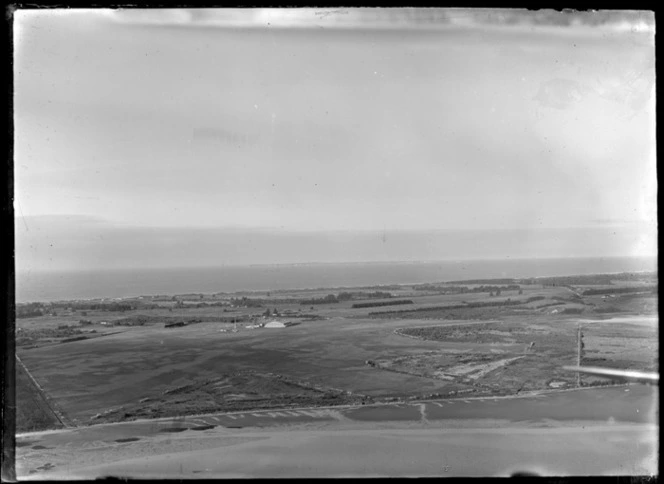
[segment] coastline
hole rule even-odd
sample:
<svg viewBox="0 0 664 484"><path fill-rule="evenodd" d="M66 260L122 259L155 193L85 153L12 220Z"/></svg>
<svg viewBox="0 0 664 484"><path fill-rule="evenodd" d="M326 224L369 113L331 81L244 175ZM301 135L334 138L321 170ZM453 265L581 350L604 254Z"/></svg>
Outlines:
<svg viewBox="0 0 664 484"><path fill-rule="evenodd" d="M439 283L462 280L512 278L517 279L585 275L657 272L657 257L599 257L595 258L576 258L478 259L435 261L368 263L329 263L306 265L292 264L187 268L90 270L84 271L19 271L16 275L16 302L21 303L41 301L50 302L73 300L119 299L193 293L234 295L254 293L329 290L341 290Z"/></svg>

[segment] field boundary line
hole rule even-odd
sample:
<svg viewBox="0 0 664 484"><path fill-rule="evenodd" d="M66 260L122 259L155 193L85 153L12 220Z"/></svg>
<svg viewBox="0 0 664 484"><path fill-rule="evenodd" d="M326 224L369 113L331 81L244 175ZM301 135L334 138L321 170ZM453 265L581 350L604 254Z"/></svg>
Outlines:
<svg viewBox="0 0 664 484"><path fill-rule="evenodd" d="M56 403L39 384L25 365L21 360L18 355L15 355L16 361L22 368L45 402L48 407L65 429L70 429L76 427L59 408Z"/></svg>
<svg viewBox="0 0 664 484"><path fill-rule="evenodd" d="M82 429L94 427L122 425L130 425L136 423L148 423L171 422L176 419L193 419L201 417L215 417L234 416L240 414L279 412L305 410L327 410L336 411L367 407L377 407L407 405L415 405L426 403L443 402L449 404L466 400L474 401L531 398L544 394L549 395L575 391L592 390L630 386L632 384L627 383L623 384L606 385L576 388L536 391L514 395L471 397L463 397L439 399L416 399L400 402L382 402L365 405L346 405L311 407L283 408L244 410L229 412L221 412L163 417L151 419L142 419L100 423L89 425L74 426L63 429L54 429L41 431L17 433L16 436L26 436L34 434L55 433L76 429Z"/></svg>
<svg viewBox="0 0 664 484"><path fill-rule="evenodd" d="M475 401L476 400L510 399L527 398L531 398L543 395L550 395L575 391L594 390L606 388L615 388L631 386L631 383L617 383L619 384L602 385L560 389L550 389L536 390L509 395L481 396L471 397L473 396L455 396L450 398L413 400L405 403L424 402L437 402L442 401L449 402L467 400Z"/></svg>

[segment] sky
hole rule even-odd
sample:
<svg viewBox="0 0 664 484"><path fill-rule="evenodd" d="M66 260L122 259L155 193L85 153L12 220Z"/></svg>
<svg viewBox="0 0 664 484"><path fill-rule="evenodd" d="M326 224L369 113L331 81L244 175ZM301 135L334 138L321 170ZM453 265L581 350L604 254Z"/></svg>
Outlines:
<svg viewBox="0 0 664 484"><path fill-rule="evenodd" d="M14 141L16 270L31 270L393 260L435 260L455 258L656 255L656 209L654 15L648 12L607 15L452 9L102 10L15 11L14 20Z"/></svg>

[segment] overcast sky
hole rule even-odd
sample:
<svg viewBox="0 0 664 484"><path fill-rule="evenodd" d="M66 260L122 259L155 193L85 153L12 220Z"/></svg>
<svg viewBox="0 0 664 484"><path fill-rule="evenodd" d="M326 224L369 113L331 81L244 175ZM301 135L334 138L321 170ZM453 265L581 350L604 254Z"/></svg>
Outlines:
<svg viewBox="0 0 664 484"><path fill-rule="evenodd" d="M232 263L426 259L491 256L655 255L656 218L654 20L652 14L592 23L597 17L525 14L508 19L498 11L435 10L414 12L305 10L295 11L34 11L16 11L14 27L15 208L18 269L105 267L144 265L147 255L151 266ZM398 249L385 251L385 234L411 230ZM484 234L487 251L468 251L467 233ZM432 241L434 233L438 250L421 250ZM500 233L522 234L516 243ZM329 245L333 231L344 241Z"/></svg>

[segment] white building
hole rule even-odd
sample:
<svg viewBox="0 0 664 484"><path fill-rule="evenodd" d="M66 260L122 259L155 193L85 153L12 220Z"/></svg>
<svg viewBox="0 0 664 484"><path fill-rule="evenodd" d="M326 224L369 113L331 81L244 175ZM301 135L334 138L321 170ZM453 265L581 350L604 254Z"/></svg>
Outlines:
<svg viewBox="0 0 664 484"><path fill-rule="evenodd" d="M276 321L273 321L266 323L264 327L267 328L284 328L287 326L283 323L275 320Z"/></svg>

